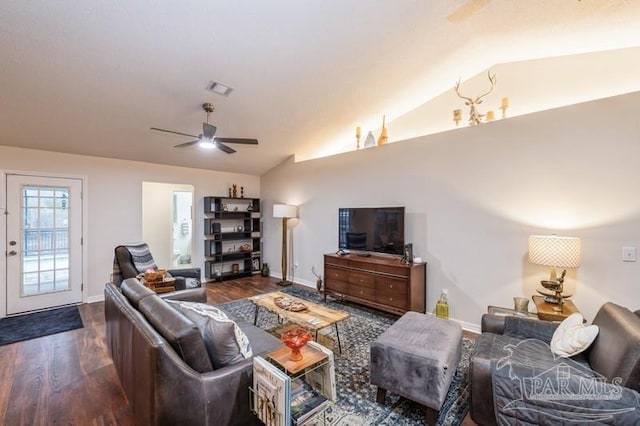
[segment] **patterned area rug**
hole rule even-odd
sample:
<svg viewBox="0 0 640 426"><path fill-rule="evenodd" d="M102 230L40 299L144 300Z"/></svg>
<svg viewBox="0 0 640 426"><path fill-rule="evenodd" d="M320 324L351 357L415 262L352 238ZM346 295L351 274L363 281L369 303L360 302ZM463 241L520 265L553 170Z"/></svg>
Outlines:
<svg viewBox="0 0 640 426"><path fill-rule="evenodd" d="M335 349L336 380L338 400L325 411L325 423L332 426L343 425L355 426L360 425L425 425L425 407L388 392L384 406L376 404L376 387L369 384L369 354L370 344L392 324L399 318L355 304L338 302L328 298L328 307L349 311L350 317L338 325L342 347L342 355ZM459 425L469 410L469 358L475 342L464 337L462 356L451 386L437 420L438 425ZM252 322L254 317L254 306L247 299L217 305L229 314ZM267 330L273 330L279 326L276 315L261 309L258 320L258 326ZM313 292L295 288L288 288L283 291L294 296L321 303L322 298ZM335 341L335 331L333 326L320 331L327 338Z"/></svg>

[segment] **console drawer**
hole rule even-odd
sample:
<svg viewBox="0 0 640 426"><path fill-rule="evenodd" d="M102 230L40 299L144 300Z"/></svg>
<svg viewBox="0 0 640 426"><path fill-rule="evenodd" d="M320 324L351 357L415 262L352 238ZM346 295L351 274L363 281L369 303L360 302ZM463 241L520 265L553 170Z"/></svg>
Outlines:
<svg viewBox="0 0 640 426"><path fill-rule="evenodd" d="M331 280L338 280L347 282L348 280L349 272L343 269L333 267L329 266L325 266L325 281L328 282Z"/></svg>
<svg viewBox="0 0 640 426"><path fill-rule="evenodd" d="M383 273L390 274L403 277L408 277L409 275L409 269L406 267L402 267L383 265L378 265L377 267L377 271Z"/></svg>
<svg viewBox="0 0 640 426"><path fill-rule="evenodd" d="M390 306L396 307L402 309L408 310L409 308L407 294L395 294L387 293L385 294L376 294L376 302Z"/></svg>
<svg viewBox="0 0 640 426"><path fill-rule="evenodd" d="M381 295L406 295L408 292L408 285L407 280L398 279L389 277L376 277L376 292Z"/></svg>
<svg viewBox="0 0 640 426"><path fill-rule="evenodd" d="M355 297L372 301L376 301L376 293L374 288L370 287L355 285L350 285L348 294Z"/></svg>
<svg viewBox="0 0 640 426"><path fill-rule="evenodd" d="M375 290L375 282L376 280L374 275L356 272L350 272L348 276L348 282L352 285L367 287Z"/></svg>

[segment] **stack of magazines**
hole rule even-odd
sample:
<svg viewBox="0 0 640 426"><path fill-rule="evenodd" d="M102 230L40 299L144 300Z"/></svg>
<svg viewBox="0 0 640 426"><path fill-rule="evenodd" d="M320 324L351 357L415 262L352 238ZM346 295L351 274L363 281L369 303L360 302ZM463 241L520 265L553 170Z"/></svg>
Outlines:
<svg viewBox="0 0 640 426"><path fill-rule="evenodd" d="M323 409L328 403L328 399L323 395L306 383L300 379L294 379L291 384L291 416L292 424L297 426L303 423L308 419Z"/></svg>

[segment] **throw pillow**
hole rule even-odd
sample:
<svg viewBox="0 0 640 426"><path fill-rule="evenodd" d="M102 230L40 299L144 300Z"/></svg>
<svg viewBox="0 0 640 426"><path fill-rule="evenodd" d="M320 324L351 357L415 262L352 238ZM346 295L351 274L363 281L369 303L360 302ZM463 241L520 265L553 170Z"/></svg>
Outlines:
<svg viewBox="0 0 640 426"><path fill-rule="evenodd" d="M553 353L561 357L570 357L579 354L588 348L593 342L598 335L599 329L597 325L586 326L583 324L584 318L580 313L574 313L561 322L553 335L550 346Z"/></svg>
<svg viewBox="0 0 640 426"><path fill-rule="evenodd" d="M239 362L252 356L252 350L247 336L233 320L229 319L224 312L213 306L201 303L181 301L167 300L171 305L195 323L202 334L206 348L214 368L218 369L231 364Z"/></svg>

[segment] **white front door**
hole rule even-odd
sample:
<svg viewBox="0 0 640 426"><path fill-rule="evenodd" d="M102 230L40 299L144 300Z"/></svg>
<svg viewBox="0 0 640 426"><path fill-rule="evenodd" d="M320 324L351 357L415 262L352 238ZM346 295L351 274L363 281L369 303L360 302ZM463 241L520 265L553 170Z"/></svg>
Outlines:
<svg viewBox="0 0 640 426"><path fill-rule="evenodd" d="M57 178L12 174L8 174L6 179L7 213L6 269L7 273L7 315L82 302L82 180L71 178Z"/></svg>

